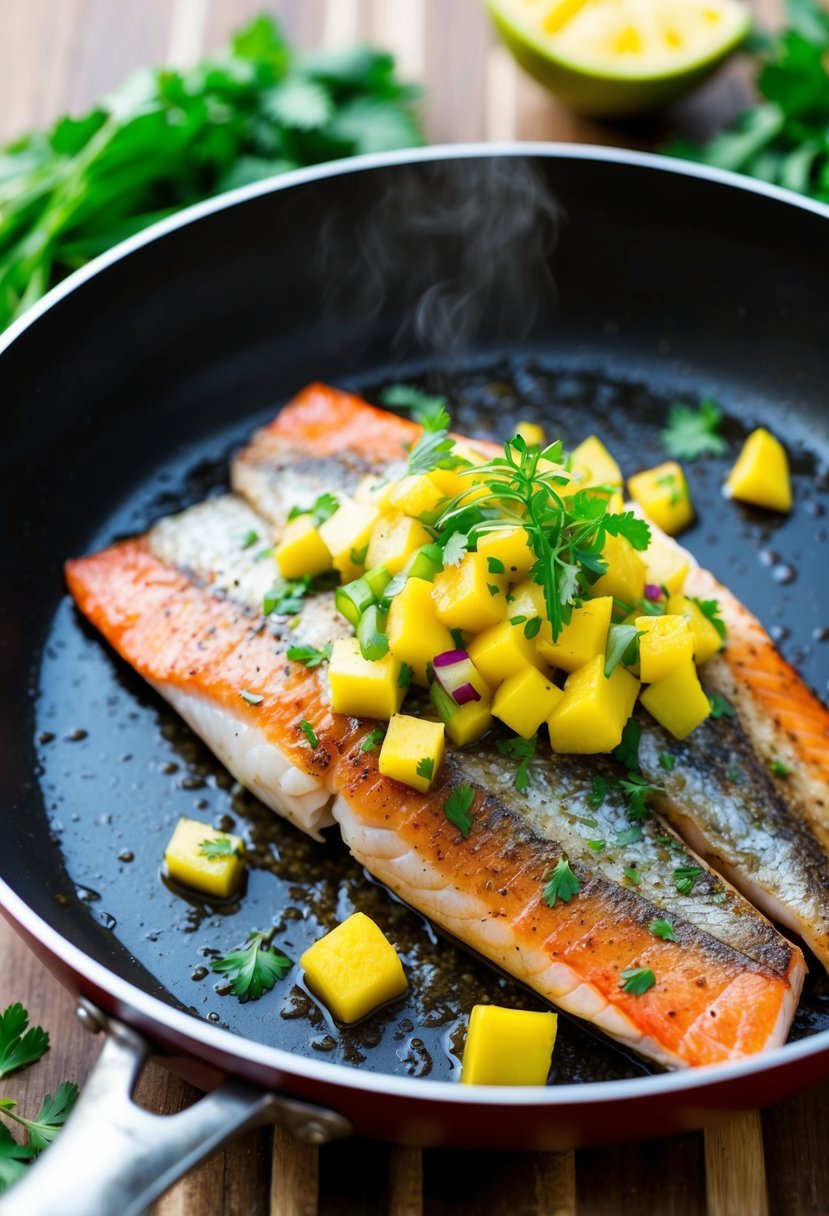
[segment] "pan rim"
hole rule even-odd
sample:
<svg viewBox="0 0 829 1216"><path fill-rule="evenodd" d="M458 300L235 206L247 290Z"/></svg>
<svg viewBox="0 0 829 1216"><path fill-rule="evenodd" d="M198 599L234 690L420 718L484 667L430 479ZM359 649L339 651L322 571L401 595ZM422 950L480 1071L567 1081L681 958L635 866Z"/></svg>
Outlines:
<svg viewBox="0 0 829 1216"><path fill-rule="evenodd" d="M612 1081L578 1083L534 1089L518 1087L462 1086L453 1081L430 1081L362 1070L293 1055L284 1049L256 1042L173 1008L114 973L66 939L0 877L0 904L11 921L37 940L57 959L83 980L107 992L115 1003L180 1036L195 1056L200 1048L280 1074L336 1088L355 1089L378 1096L470 1106L557 1108L684 1095L774 1071L829 1051L829 1030L752 1058L732 1063ZM354 157L268 178L193 205L149 227L101 255L62 281L0 335L0 356L46 312L91 279L145 245L205 217L277 191L340 175L422 162L503 157L569 159L630 166L703 180L766 198L829 219L829 206L787 190L725 170L632 150L540 141L523 143L471 143L440 145Z"/></svg>

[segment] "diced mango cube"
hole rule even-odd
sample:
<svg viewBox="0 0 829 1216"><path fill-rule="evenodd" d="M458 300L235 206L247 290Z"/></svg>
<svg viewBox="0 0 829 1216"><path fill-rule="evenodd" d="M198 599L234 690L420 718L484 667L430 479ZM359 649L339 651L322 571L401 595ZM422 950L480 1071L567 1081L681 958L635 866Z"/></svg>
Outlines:
<svg viewBox="0 0 829 1216"><path fill-rule="evenodd" d="M480 700L468 702L462 706L458 706L450 695L435 682L430 689L430 698L444 723L446 734L458 746L463 746L480 738L492 725L491 700L489 696L482 696Z"/></svg>
<svg viewBox="0 0 829 1216"><path fill-rule="evenodd" d="M630 605L636 604L643 597L645 582L645 566L640 555L624 537L607 535L602 552L602 559L607 563L608 569L591 588L591 596L596 597L610 596Z"/></svg>
<svg viewBox="0 0 829 1216"><path fill-rule="evenodd" d="M388 502L391 507L413 517L417 517L435 512L439 505L445 500L446 496L429 474L413 474L404 477L394 485L388 497Z"/></svg>
<svg viewBox="0 0 829 1216"><path fill-rule="evenodd" d="M460 466L454 469L433 469L429 475L434 482L447 498L453 498L461 493L468 494L468 502L486 491L482 488L474 489L475 476L464 472L468 467L483 464L487 458L483 455L471 444L458 440L452 450L452 455L467 462L467 466Z"/></svg>
<svg viewBox="0 0 829 1216"><path fill-rule="evenodd" d="M287 523L279 543L274 550L274 557L282 577L286 579L298 579L305 575L316 576L332 568L332 559L331 554L314 523L313 515L303 513Z"/></svg>
<svg viewBox="0 0 829 1216"><path fill-rule="evenodd" d="M728 496L757 505L782 512L790 512L792 504L792 493L787 453L780 441L763 427L755 430L746 440L739 456L725 484L724 490Z"/></svg>
<svg viewBox="0 0 829 1216"><path fill-rule="evenodd" d="M509 581L515 582L519 579L524 579L535 562L536 557L528 542L527 532L521 525L496 529L485 533L478 540L477 551L487 559L487 566L500 563L504 568L503 572Z"/></svg>
<svg viewBox="0 0 829 1216"><path fill-rule="evenodd" d="M353 493L353 501L367 505L372 505L383 511L388 510L388 498L395 486L396 482L377 473L371 473L363 476L358 483Z"/></svg>
<svg viewBox="0 0 829 1216"><path fill-rule="evenodd" d="M643 635L639 640L640 660L640 678L645 683L652 683L661 680L682 663L693 659L693 637L686 617L678 614L667 614L659 616L644 615L635 618L635 626Z"/></svg>
<svg viewBox="0 0 829 1216"><path fill-rule="evenodd" d="M190 818L182 817L178 821L164 854L168 874L171 879L206 895L226 899L239 891L245 871L244 845L241 837L220 831ZM217 842L223 842L218 848L230 850L217 852L204 851L203 846Z"/></svg>
<svg viewBox="0 0 829 1216"><path fill-rule="evenodd" d="M354 637L338 638L333 644L329 667L329 682L331 694L331 707L333 712L358 717L388 719L400 709L406 690L400 686L401 661L390 653L378 660L363 659L358 640Z"/></svg>
<svg viewBox="0 0 829 1216"><path fill-rule="evenodd" d="M408 981L397 953L375 922L363 913L356 912L315 943L301 955L300 961L309 985L325 1004L337 1020L346 1023L356 1022L378 1007L401 995L408 988Z"/></svg>
<svg viewBox="0 0 829 1216"><path fill-rule="evenodd" d="M571 672L582 666L597 654L604 654L611 620L613 602L611 596L602 596L573 609L570 622L563 626L557 640L553 642L551 637L539 637L538 652L545 662Z"/></svg>
<svg viewBox="0 0 829 1216"><path fill-rule="evenodd" d="M609 678L604 675L605 658L604 654L596 656L585 665L569 675L565 684L563 697L548 720L551 745L558 753L590 754L608 752L620 744L624 727L633 709L639 689L639 681L620 666L616 667Z"/></svg>
<svg viewBox="0 0 829 1216"><path fill-rule="evenodd" d="M435 577L432 589L436 617L449 628L458 628L476 632L485 629L503 619L506 606L504 596L505 576L489 572L487 561L480 553L467 553L457 566L448 566Z"/></svg>
<svg viewBox="0 0 829 1216"><path fill-rule="evenodd" d="M606 509L609 514L622 514L625 509L624 498L621 491L614 491L607 499L607 505Z"/></svg>
<svg viewBox="0 0 829 1216"><path fill-rule="evenodd" d="M430 543L432 538L419 521L399 511L395 511L381 517L374 526L368 548L366 563L369 568L382 565L393 575L402 570L410 557L421 546Z"/></svg>
<svg viewBox="0 0 829 1216"><path fill-rule="evenodd" d="M687 482L682 468L676 461L668 461L654 468L640 472L628 479L628 490L631 496L642 508L645 513L657 526L670 535L678 533L693 521L694 513Z"/></svg>
<svg viewBox="0 0 829 1216"><path fill-rule="evenodd" d="M557 1017L555 1013L518 1010L489 1005L475 1005L471 1013L462 1062L461 1080L463 1084L538 1086L545 1085L549 1072L557 1031Z"/></svg>
<svg viewBox="0 0 829 1216"><path fill-rule="evenodd" d="M571 453L571 469L580 482L580 487L599 485L621 486L623 480L619 465L598 437L593 434L581 442Z"/></svg>
<svg viewBox="0 0 829 1216"><path fill-rule="evenodd" d="M723 648L723 639L714 625L693 600L683 595L678 594L670 596L667 602L667 613L683 615L690 626L693 642L693 656L696 664L700 665Z"/></svg>
<svg viewBox="0 0 829 1216"><path fill-rule="evenodd" d="M523 420L518 423L516 430L516 435L522 437L528 446L541 447L545 447L545 433L543 427L536 423L527 420Z"/></svg>
<svg viewBox="0 0 829 1216"><path fill-rule="evenodd" d="M385 776L391 777L421 792L428 792L438 774L444 757L445 743L443 722L437 722L398 713L391 717L379 756L379 771Z"/></svg>
<svg viewBox="0 0 829 1216"><path fill-rule="evenodd" d="M392 599L387 619L387 630L391 653L402 662L407 663L413 670L413 679L422 686L427 687L427 665L439 654L454 648L454 641L448 627L436 619L431 583L419 578L409 578L399 594Z"/></svg>
<svg viewBox="0 0 829 1216"><path fill-rule="evenodd" d="M476 635L469 644L468 651L471 659L490 686L496 687L509 677L525 668L536 665L535 642L525 637L525 626L522 622L513 626L507 619Z"/></svg>
<svg viewBox="0 0 829 1216"><path fill-rule="evenodd" d="M347 582L359 576L365 566L366 552L372 530L380 514L376 506L346 500L319 528L320 536L332 555L333 567L342 573L343 582ZM361 556L362 562L356 559Z"/></svg>
<svg viewBox="0 0 829 1216"><path fill-rule="evenodd" d="M641 702L659 723L679 740L683 739L710 715L711 705L700 683L695 665L691 659L687 659L661 680L650 685L641 695Z"/></svg>
<svg viewBox="0 0 829 1216"><path fill-rule="evenodd" d="M678 545L662 534L652 529L650 543L643 555L646 573L646 582L653 585L664 586L672 593L681 591L690 569L690 562L688 557Z"/></svg>
<svg viewBox="0 0 829 1216"><path fill-rule="evenodd" d="M505 680L496 692L491 712L520 736L528 738L535 734L542 722L549 717L563 696L562 690L557 687L535 667L526 667Z"/></svg>

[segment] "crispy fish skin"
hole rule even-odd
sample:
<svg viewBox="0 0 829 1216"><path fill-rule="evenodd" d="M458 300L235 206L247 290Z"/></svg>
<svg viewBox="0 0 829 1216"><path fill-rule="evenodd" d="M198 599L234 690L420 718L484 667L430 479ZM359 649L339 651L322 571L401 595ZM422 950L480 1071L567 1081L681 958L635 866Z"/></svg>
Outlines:
<svg viewBox="0 0 829 1216"><path fill-rule="evenodd" d="M730 888L703 870L697 897L683 906L668 877L671 864L687 864L690 854L661 855L656 819L643 829L640 884L620 881L621 854L612 849L598 862L581 834L585 817L564 808L562 788L574 799L587 778L581 761L562 764L538 767L548 775L527 808L510 788L502 764L487 747L451 759L434 791L426 797L378 774L376 754L360 750L368 725L330 713L324 673L286 660L285 650L292 640L319 644L320 631L332 626L325 596L313 597L294 632L285 621L262 620L256 559L239 551L249 508L231 498L204 504L156 527L151 535L67 564L67 580L79 606L122 655L178 709L239 778L277 810L314 835L334 816L352 850L377 877L450 931L560 1006L569 1008L636 1050L668 1066L707 1064L752 1054L783 1042L794 1011L805 968L801 954ZM340 394L314 386L267 428L239 461L272 478L281 445L327 455L342 451L345 440L337 428ZM418 430L348 397L346 404L347 443L365 444L366 464L383 467ZM467 840L447 820L442 807L461 778L476 786L475 825ZM543 902L545 877L563 854L569 857L582 889L568 904ZM620 987L620 971L632 966L653 968L657 983L640 997ZM649 929L652 919L669 913L681 944L660 940ZM609 832L625 817L614 794L596 824ZM299 725L304 720L314 728L318 744L311 748ZM319 491L309 476L305 489L311 502ZM281 499L261 513L287 512Z"/></svg>

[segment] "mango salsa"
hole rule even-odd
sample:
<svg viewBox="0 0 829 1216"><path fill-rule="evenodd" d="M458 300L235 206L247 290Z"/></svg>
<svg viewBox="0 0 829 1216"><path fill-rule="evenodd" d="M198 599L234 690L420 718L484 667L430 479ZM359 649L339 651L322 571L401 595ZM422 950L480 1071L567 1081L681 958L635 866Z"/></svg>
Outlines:
<svg viewBox="0 0 829 1216"><path fill-rule="evenodd" d="M605 655L601 653L567 677L563 696L548 721L551 745L557 753L591 754L610 751L620 744L624 727L633 709L639 689L639 681L620 666L616 667L609 678L604 675Z"/></svg>
<svg viewBox="0 0 829 1216"><path fill-rule="evenodd" d="M379 771L385 776L391 777L424 793L430 789L439 772L444 756L444 722L433 722L411 716L396 713L391 718L379 755Z"/></svg>
<svg viewBox="0 0 829 1216"><path fill-rule="evenodd" d="M387 628L390 650L394 656L412 668L414 680L423 687L428 687L426 671L427 665L439 654L454 648L454 642L449 629L436 618L431 583L419 578L410 578L399 594L392 599L387 620Z"/></svg>
<svg viewBox="0 0 829 1216"><path fill-rule="evenodd" d="M239 890L245 873L244 845L241 837L220 831L190 818L182 817L178 822L164 854L168 874L171 879L206 895L226 900ZM203 846L220 842L219 849L229 849L229 852L219 851L213 854L203 851Z"/></svg>
<svg viewBox="0 0 829 1216"><path fill-rule="evenodd" d="M545 433L543 427L536 423L527 420L523 420L518 423L516 430L516 435L522 437L528 446L535 447L545 447Z"/></svg>
<svg viewBox="0 0 829 1216"><path fill-rule="evenodd" d="M786 513L792 509L792 493L788 460L786 450L776 437L764 428L757 428L746 440L739 456L725 484L724 491L729 496L756 505Z"/></svg>
<svg viewBox="0 0 829 1216"><path fill-rule="evenodd" d="M382 565L392 576L404 568L408 560L417 549L431 542L431 536L419 521L396 511L381 517L373 527L366 557L366 565L370 568Z"/></svg>
<svg viewBox="0 0 829 1216"><path fill-rule="evenodd" d="M475 632L485 629L503 619L506 607L504 598L505 576L489 572L487 560L481 553L466 553L457 566L448 566L435 577L433 588L434 610L438 619L449 628L458 628Z"/></svg>
<svg viewBox="0 0 829 1216"><path fill-rule="evenodd" d="M640 555L624 537L607 535L602 552L602 559L607 563L608 569L591 587L591 595L596 598L609 596L630 605L637 603L643 597L645 584L645 566Z"/></svg>
<svg viewBox="0 0 829 1216"><path fill-rule="evenodd" d="M557 1033L557 1015L553 1013L516 1010L490 1005L475 1005L471 1013L462 1063L461 1082L465 1084L543 1086L547 1080Z"/></svg>
<svg viewBox="0 0 829 1216"><path fill-rule="evenodd" d="M696 664L702 664L723 648L723 640L718 631L711 621L693 600L683 595L671 595L667 602L667 613L683 615L690 626L693 642L693 654Z"/></svg>
<svg viewBox="0 0 829 1216"><path fill-rule="evenodd" d="M504 568L502 572L512 582L525 578L535 562L536 557L528 542L527 532L523 526L511 526L486 532L478 539L477 552L487 559L487 566L500 563ZM488 560L493 558L493 564Z"/></svg>
<svg viewBox="0 0 829 1216"><path fill-rule="evenodd" d="M640 678L645 683L652 683L662 679L677 667L693 658L693 637L688 623L684 615L667 614L659 616L640 616L635 619L635 626L643 635L639 641L640 659Z"/></svg>
<svg viewBox="0 0 829 1216"><path fill-rule="evenodd" d="M401 661L391 653L376 661L363 658L357 638L338 638L333 644L329 667L329 682L331 694L331 707L333 712L359 717L387 719L399 709L405 695L405 689L400 686Z"/></svg>
<svg viewBox="0 0 829 1216"><path fill-rule="evenodd" d="M286 579L297 579L307 574L314 577L332 568L332 556L315 525L311 514L302 514L287 523L280 542L274 550L274 557L282 577Z"/></svg>
<svg viewBox="0 0 829 1216"><path fill-rule="evenodd" d="M408 988L408 981L397 953L375 922L363 913L356 912L302 954L300 961L309 985L325 1004L337 1020L346 1023L356 1022L378 1007L400 996Z"/></svg>
<svg viewBox="0 0 829 1216"><path fill-rule="evenodd" d="M334 568L341 572L344 583L358 576L365 567L366 553L372 530L380 514L376 506L346 501L319 527L319 534L331 554ZM362 560L356 560L362 554Z"/></svg>
<svg viewBox="0 0 829 1216"><path fill-rule="evenodd" d="M648 547L643 555L646 573L646 583L667 588L671 594L681 591L690 569L690 562L687 556L677 544L654 529L651 529L651 539Z"/></svg>
<svg viewBox="0 0 829 1216"><path fill-rule="evenodd" d="M582 606L573 608L570 622L563 627L556 642L552 642L552 636L538 638L538 653L550 665L571 672L582 666L597 654L604 654L611 620L613 601L609 595L590 600Z"/></svg>
<svg viewBox="0 0 829 1216"><path fill-rule="evenodd" d="M387 499L389 506L414 517L434 513L446 496L429 474L408 475L392 486Z"/></svg>
<svg viewBox="0 0 829 1216"><path fill-rule="evenodd" d="M660 724L678 739L682 740L707 718L711 711L710 703L700 683L693 661L689 658L679 665L664 678L650 685L641 695L642 704Z"/></svg>
<svg viewBox="0 0 829 1216"><path fill-rule="evenodd" d="M479 633L469 644L468 652L473 662L489 685L494 688L512 675L527 667L536 665L536 653L534 641L526 637L524 623L512 624L507 619Z"/></svg>
<svg viewBox="0 0 829 1216"><path fill-rule="evenodd" d="M534 667L526 667L505 680L496 692L491 712L520 736L528 738L535 734L541 724L552 712L563 696L562 691Z"/></svg>
<svg viewBox="0 0 829 1216"><path fill-rule="evenodd" d="M641 507L644 512L657 526L670 535L678 533L693 521L694 513L689 490L683 469L676 461L668 461L654 468L638 473L628 479L628 488L630 495Z"/></svg>
<svg viewBox="0 0 829 1216"><path fill-rule="evenodd" d="M593 434L581 442L571 453L571 468L575 477L579 480L580 488L597 485L608 485L621 487L623 479L619 465L598 437Z"/></svg>

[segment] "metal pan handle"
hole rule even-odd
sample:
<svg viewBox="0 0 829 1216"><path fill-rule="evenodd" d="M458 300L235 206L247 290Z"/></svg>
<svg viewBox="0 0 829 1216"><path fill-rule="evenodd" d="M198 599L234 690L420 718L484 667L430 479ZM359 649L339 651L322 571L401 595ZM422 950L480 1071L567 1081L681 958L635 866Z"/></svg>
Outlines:
<svg viewBox="0 0 829 1216"><path fill-rule="evenodd" d="M88 1007L83 1010L87 1023L93 1019L107 1030L107 1040L67 1125L47 1152L0 1201L0 1216L53 1216L58 1199L62 1216L141 1216L150 1204L202 1159L231 1138L256 1127L277 1123L305 1141L319 1144L350 1134L349 1122L336 1113L230 1080L183 1111L171 1116L158 1116L134 1104L132 1096L139 1075L152 1049L148 1040L127 1026Z"/></svg>

